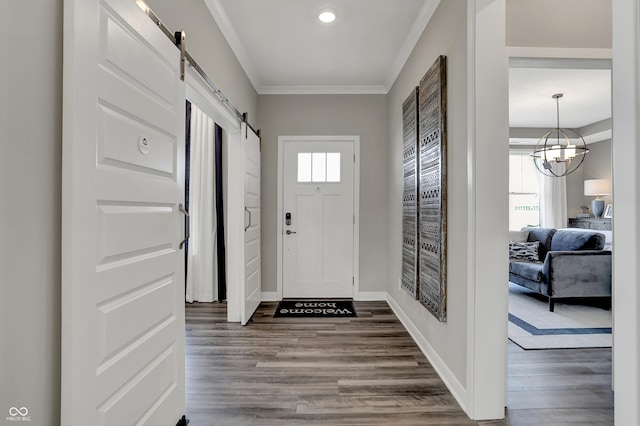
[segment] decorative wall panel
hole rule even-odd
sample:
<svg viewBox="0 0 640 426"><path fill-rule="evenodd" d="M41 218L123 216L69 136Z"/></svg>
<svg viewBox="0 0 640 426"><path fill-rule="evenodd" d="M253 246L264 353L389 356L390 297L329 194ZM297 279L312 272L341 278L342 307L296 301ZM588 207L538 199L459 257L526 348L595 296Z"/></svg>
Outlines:
<svg viewBox="0 0 640 426"><path fill-rule="evenodd" d="M418 165L418 88L415 89L402 105L403 117L403 195L402 218L402 268L401 287L418 300L418 227L417 223L418 215L418 181L417 177Z"/></svg>
<svg viewBox="0 0 640 426"><path fill-rule="evenodd" d="M418 163L419 193L418 216L419 238L418 289L419 301L440 321L446 321L446 280L447 264L446 260L447 178L446 109L446 57L440 56L427 72L420 82L419 89L419 155Z"/></svg>

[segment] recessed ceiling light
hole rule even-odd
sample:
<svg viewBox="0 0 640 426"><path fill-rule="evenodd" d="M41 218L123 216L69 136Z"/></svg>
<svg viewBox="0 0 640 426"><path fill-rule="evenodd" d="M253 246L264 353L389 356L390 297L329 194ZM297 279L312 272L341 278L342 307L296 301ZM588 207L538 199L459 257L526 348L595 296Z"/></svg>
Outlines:
<svg viewBox="0 0 640 426"><path fill-rule="evenodd" d="M323 9L319 14L318 18L321 22L326 23L330 23L336 20L336 16L334 11L330 9Z"/></svg>

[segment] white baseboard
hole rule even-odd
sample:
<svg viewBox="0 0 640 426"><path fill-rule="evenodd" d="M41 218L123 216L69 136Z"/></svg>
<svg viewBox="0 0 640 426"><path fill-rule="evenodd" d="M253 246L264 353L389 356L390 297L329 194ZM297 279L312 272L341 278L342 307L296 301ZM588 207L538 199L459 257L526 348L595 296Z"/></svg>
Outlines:
<svg viewBox="0 0 640 426"><path fill-rule="evenodd" d="M358 297L354 300L359 301L386 301L387 299L387 292L385 291L365 291L363 292L359 292Z"/></svg>
<svg viewBox="0 0 640 426"><path fill-rule="evenodd" d="M279 301L278 297L277 292L262 292L262 301L269 302L275 301Z"/></svg>
<svg viewBox="0 0 640 426"><path fill-rule="evenodd" d="M387 301L387 291L366 291L364 292L359 292L358 297L354 300L361 301ZM277 292L262 292L262 301L268 302L275 301L279 301Z"/></svg>
<svg viewBox="0 0 640 426"><path fill-rule="evenodd" d="M467 394L466 390L429 343L424 336L410 319L391 295L387 295L387 301L389 305L433 367L464 411L467 412L466 402L467 400Z"/></svg>

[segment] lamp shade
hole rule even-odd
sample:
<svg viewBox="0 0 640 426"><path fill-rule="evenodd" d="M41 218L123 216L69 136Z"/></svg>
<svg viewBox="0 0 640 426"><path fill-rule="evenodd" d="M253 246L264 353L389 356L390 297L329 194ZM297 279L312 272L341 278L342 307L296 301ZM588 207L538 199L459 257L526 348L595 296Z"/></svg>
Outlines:
<svg viewBox="0 0 640 426"><path fill-rule="evenodd" d="M592 179L584 181L584 196L590 196L611 195L611 182L607 179Z"/></svg>

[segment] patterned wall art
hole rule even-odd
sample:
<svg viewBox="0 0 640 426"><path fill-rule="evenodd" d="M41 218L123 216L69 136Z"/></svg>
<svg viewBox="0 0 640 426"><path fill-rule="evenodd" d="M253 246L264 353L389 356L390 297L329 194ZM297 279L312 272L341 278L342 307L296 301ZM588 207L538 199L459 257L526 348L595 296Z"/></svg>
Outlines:
<svg viewBox="0 0 640 426"><path fill-rule="evenodd" d="M402 106L403 118L403 194L402 217L402 268L401 287L418 300L418 196L418 181L417 177L418 167L418 107L418 88L417 86L404 102Z"/></svg>
<svg viewBox="0 0 640 426"><path fill-rule="evenodd" d="M419 89L419 170L418 174L420 191L418 221L419 225L419 301L440 321L446 321L447 237L447 147L446 116L446 56L440 56L427 72L420 82Z"/></svg>
<svg viewBox="0 0 640 426"><path fill-rule="evenodd" d="M403 122L403 195L402 218L402 268L401 287L415 298L433 314L439 321L446 322L447 223L447 144L446 121L446 56L440 56L424 76L415 90L402 104Z"/></svg>

